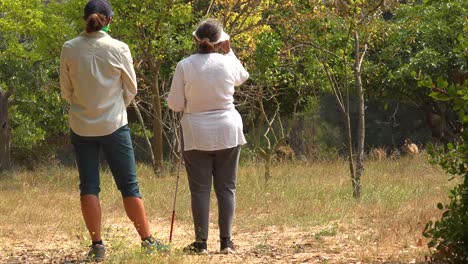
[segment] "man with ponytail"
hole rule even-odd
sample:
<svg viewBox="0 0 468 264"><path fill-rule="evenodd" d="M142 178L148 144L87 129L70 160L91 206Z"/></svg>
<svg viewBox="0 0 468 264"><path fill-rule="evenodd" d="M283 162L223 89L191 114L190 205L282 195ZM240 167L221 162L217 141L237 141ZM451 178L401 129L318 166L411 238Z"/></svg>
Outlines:
<svg viewBox="0 0 468 264"><path fill-rule="evenodd" d="M218 203L218 215L220 246L220 253L225 254L235 253L232 239L232 228L234 216L236 183L238 165L241 146L246 143L243 132L243 125L241 117L234 105L234 98L235 86L239 86L248 79L249 75L231 49L229 35L224 32L223 27L217 20L209 19L202 21L192 35L197 46L198 52L184 59L177 64L173 78L170 92L167 101L170 108L177 112L184 112L181 121L183 140L183 156L188 177L195 234L195 242L185 248L186 253L207 254L207 245L209 221L210 193L213 183Z"/></svg>
<svg viewBox="0 0 468 264"><path fill-rule="evenodd" d="M117 186L121 193L125 210L142 240L141 246L147 251L167 251L169 247L152 237L137 179L134 152L128 125L126 108L134 98L137 92L137 83L131 55L128 45L109 36L107 32L113 16L111 5L107 0L90 0L84 8L85 31L75 38L65 43L62 49L60 64L60 73L61 95L70 105L69 114L70 136L74 149L79 176L80 199L82 212L85 223L91 237L92 243L88 256L95 261L102 261L105 256L105 248L101 235L101 209L99 199L100 186L99 165L99 154L102 150L108 163Z"/></svg>

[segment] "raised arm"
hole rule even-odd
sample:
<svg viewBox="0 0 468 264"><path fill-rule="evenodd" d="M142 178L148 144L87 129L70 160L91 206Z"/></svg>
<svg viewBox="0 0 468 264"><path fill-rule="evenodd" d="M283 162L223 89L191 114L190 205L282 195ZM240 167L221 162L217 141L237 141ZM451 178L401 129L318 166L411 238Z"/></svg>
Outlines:
<svg viewBox="0 0 468 264"><path fill-rule="evenodd" d="M225 54L226 57L233 61L233 73L235 80L234 86L238 86L240 85L244 82L249 78L249 74L245 69L242 64L238 59L231 48L230 41L230 39L219 44L220 47Z"/></svg>

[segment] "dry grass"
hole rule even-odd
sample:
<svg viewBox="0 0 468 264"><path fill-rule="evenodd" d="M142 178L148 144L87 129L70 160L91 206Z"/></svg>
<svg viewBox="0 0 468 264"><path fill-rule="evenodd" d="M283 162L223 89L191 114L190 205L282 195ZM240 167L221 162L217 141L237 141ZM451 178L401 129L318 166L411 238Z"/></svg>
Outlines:
<svg viewBox="0 0 468 264"><path fill-rule="evenodd" d="M234 231L236 242L240 243L240 257L223 258L215 254L206 258L201 262L247 262L256 263L289 262L297 257L298 261L324 263L370 262L423 260L427 250L420 244L425 242L420 233L428 220L438 218L440 214L435 205L439 202L446 201L447 192L453 185L440 169L428 164L424 155L413 158L368 162L362 181L363 187L363 196L358 202L351 197L351 184L348 174L346 161L315 163L289 163L277 164L272 171L273 175L268 185L264 185L262 165L257 164L243 165L239 171L236 216ZM33 171L17 171L0 176L0 263L25 258L32 262L50 259L63 262L65 258L75 260L84 254L88 240L79 207L77 174L75 168L57 167L46 167ZM128 222L122 209L120 195L115 186L108 171L103 169L101 198L104 218L104 237L110 246L111 255L108 262L115 263L155 263L159 262L186 263L197 263L200 257L186 257L179 252L169 257L159 256L149 257L138 252L136 233ZM150 220L157 236L167 240L175 183L174 175L155 179L149 167L142 165L137 169ZM176 229L174 247L179 248L192 241L190 202L186 176L182 172L178 197ZM217 250L216 201L213 194L212 206L211 251ZM56 244L63 246L62 252L56 252Z"/></svg>

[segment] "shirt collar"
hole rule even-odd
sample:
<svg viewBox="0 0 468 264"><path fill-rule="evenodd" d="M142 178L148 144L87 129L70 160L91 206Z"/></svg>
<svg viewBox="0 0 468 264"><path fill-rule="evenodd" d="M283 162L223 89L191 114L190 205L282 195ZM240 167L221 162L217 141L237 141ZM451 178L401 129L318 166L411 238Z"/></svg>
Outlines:
<svg viewBox="0 0 468 264"><path fill-rule="evenodd" d="M109 36L108 33L105 32L100 30L100 31L95 32L91 33L86 33L88 32L84 31L79 35L91 38L99 38L107 36Z"/></svg>

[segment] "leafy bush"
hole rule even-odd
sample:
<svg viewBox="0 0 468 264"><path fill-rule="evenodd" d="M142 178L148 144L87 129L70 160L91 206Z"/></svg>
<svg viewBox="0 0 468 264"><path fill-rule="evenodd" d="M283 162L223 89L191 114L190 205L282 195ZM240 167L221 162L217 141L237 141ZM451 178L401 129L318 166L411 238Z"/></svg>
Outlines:
<svg viewBox="0 0 468 264"><path fill-rule="evenodd" d="M464 83L460 85L450 84L439 78L436 83L429 83L425 86L439 88L431 93L432 97L437 100L443 100L451 103L453 110L458 114L459 120L463 125L462 134L459 140L454 144L449 143L446 149L431 147L429 151L432 163L440 165L446 172L452 175L452 179L459 176L463 179L461 184L457 185L449 194L450 202L446 205L439 203L438 208L444 211L440 220L434 222L430 221L426 226L423 235L431 239L428 246L437 250L436 256L453 263L468 263L468 128L468 86Z"/></svg>
<svg viewBox="0 0 468 264"><path fill-rule="evenodd" d="M450 174L464 177L464 181L451 190L449 196L450 201L446 206L440 203L436 206L441 210L444 210L441 219L434 222L430 221L423 232L424 236L431 239L427 246L434 248L438 251L434 256L454 263L466 263L468 260L468 172L468 145L466 140L454 146L448 144L448 151L444 152L439 149L431 149L430 152L432 158L432 162L439 164L442 168ZM465 131L465 139L467 134Z"/></svg>
<svg viewBox="0 0 468 264"><path fill-rule="evenodd" d="M437 148L432 147L429 151L432 163L440 165L448 174L452 175L451 179L461 176L462 182L456 186L449 192L449 203L445 205L439 203L437 207L444 211L440 219L434 222L430 221L426 226L423 235L430 239L428 246L438 251L432 256L453 263L468 263L468 143L468 86L465 78L460 81L456 81L455 78L447 78L447 76L430 77L426 71L423 75L427 75L418 82L418 87L425 87L431 90L430 96L437 101L445 101L450 105L458 117L457 123L462 125L461 133L460 137L455 144L448 144L445 149ZM427 1L425 5L432 5L437 8L433 10L446 10L446 14L453 14L459 11L465 11L466 6L462 1L456 0L452 1L446 0L440 1ZM454 47L453 52L455 53L459 51L466 50L466 42L461 31L457 31L457 37L451 40ZM455 71L465 72L466 62L466 56L456 56L462 60L457 60L461 64L453 63ZM458 21L457 15L452 18ZM447 16L443 16L445 21ZM438 68L439 73L442 70Z"/></svg>

